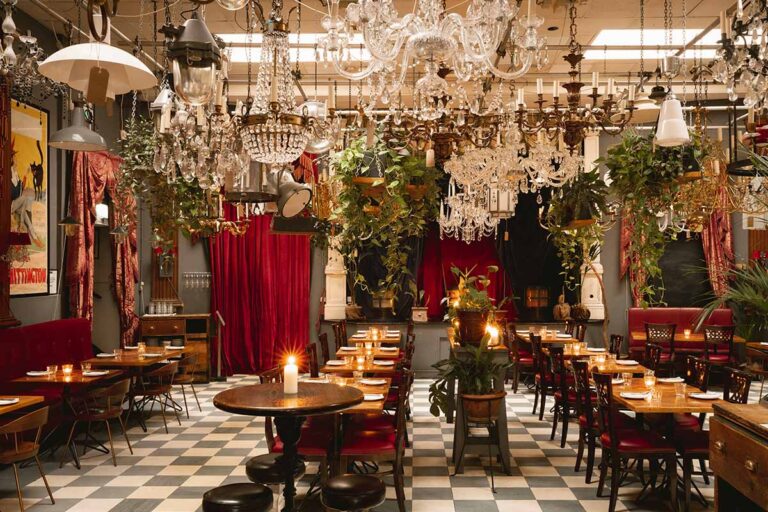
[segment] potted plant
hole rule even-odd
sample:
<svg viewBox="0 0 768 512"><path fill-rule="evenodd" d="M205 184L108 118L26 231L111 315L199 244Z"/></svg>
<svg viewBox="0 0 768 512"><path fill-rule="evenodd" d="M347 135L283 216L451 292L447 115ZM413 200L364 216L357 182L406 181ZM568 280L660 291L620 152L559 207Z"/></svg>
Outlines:
<svg viewBox="0 0 768 512"><path fill-rule="evenodd" d="M764 341L768 341L768 268L756 262L752 262L743 267L734 269L730 272L728 287L725 293L710 302L703 310L697 322L697 330L708 319L714 310L724 307L729 307L734 311L735 323L740 335L747 339L754 339L761 336Z"/></svg>
<svg viewBox="0 0 768 512"><path fill-rule="evenodd" d="M449 318L454 325L458 322L458 329L457 334L461 345L471 344L479 345L485 334L489 314L495 310L494 304L488 295L487 289L491 282L489 277L485 275L471 275L476 266L463 271L457 267L452 266L451 271L458 280L458 286L457 290L458 298L451 303L449 309ZM498 266L487 266L488 275L498 272ZM503 304L503 300L499 305Z"/></svg>
<svg viewBox="0 0 768 512"><path fill-rule="evenodd" d="M495 391L495 377L504 376L511 364L507 359L503 362L494 361L493 350L489 350L487 344L491 336L485 335L478 346L465 346L466 357L454 357L437 362L433 366L438 372L438 378L429 386L430 413L436 417L452 408L452 400L449 391L449 385L454 382L458 382L460 396L467 419L474 422L486 422L494 420L498 414L499 408L506 394L503 390Z"/></svg>
<svg viewBox="0 0 768 512"><path fill-rule="evenodd" d="M602 215L608 213L608 208L606 198L608 194L608 188L598 172L586 172L582 171L572 180L567 183L560 189L560 193L551 200L547 222L565 229L575 229L595 224Z"/></svg>

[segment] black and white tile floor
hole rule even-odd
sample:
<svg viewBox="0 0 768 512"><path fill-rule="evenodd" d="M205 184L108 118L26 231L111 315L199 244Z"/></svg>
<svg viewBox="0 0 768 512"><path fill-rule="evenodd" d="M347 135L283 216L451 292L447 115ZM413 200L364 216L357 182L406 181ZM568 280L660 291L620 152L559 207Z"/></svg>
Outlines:
<svg viewBox="0 0 768 512"><path fill-rule="evenodd" d="M25 507L32 512L189 512L200 510L201 497L206 490L227 483L246 481L244 465L248 457L267 452L262 419L232 415L213 408L212 397L221 390L232 386L258 382L255 377L235 376L226 382L197 386L203 410L190 409L190 419L182 418L182 426L169 420L169 434L165 433L159 413L150 420L148 434L135 426L128 431L135 451L131 456L124 442L116 439L118 467L113 467L110 456L90 451L83 457L81 471L69 463L59 470L58 460L43 461L57 504L51 505L35 467L23 468ZM491 492L489 459L467 454L464 474L454 476L450 460L453 426L429 414L427 399L428 380L416 380L412 397L413 421L409 424L413 448L407 450L405 462L407 509L413 512L577 512L607 511L608 499L596 497L596 484L584 484L584 471L573 472L578 427L569 428L569 442L563 450L559 445L559 431L555 442L549 441L551 413L542 421L531 414L533 395L527 392L507 395L510 446L512 457L512 476L500 475L498 464L495 468L496 494ZM622 486L618 510L666 510L666 505L652 496L640 506L634 501L639 485ZM7 512L18 510L12 470L5 468L0 471L0 510ZM388 485L388 501L376 511L397 511L393 489ZM713 488L696 480L706 497L713 498ZM308 502L304 509L309 512L322 510L318 502ZM305 490L312 475L306 475L298 491Z"/></svg>

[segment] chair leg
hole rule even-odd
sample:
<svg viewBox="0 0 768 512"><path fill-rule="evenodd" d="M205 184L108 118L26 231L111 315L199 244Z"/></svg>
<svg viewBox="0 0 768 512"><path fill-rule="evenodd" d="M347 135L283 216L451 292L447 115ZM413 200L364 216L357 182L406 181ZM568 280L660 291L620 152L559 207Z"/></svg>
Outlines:
<svg viewBox="0 0 768 512"><path fill-rule="evenodd" d="M601 460L599 467L600 471L599 478L597 493L597 497L602 497L603 495L604 486L607 472L607 468L609 461L609 454L607 450L603 449L602 451Z"/></svg>
<svg viewBox="0 0 768 512"><path fill-rule="evenodd" d="M674 512L678 511L677 490L678 479L676 463L676 455L672 455L666 459L667 472L669 481L670 497L670 502L671 510Z"/></svg>
<svg viewBox="0 0 768 512"><path fill-rule="evenodd" d="M567 439L568 430L570 419L570 415L569 408L567 404L563 404L561 416L562 418L562 436L560 446L564 449Z"/></svg>
<svg viewBox="0 0 768 512"><path fill-rule="evenodd" d="M691 492L691 480L693 469L693 463L692 459L688 457L684 457L683 462L683 471L684 509L686 512L690 510Z"/></svg>
<svg viewBox="0 0 768 512"><path fill-rule="evenodd" d="M513 371L513 393L517 393L518 391L520 369L518 365L515 365L515 367Z"/></svg>
<svg viewBox="0 0 768 512"><path fill-rule="evenodd" d="M41 463L37 454L36 454L34 458L37 466L39 470L41 476L43 480L48 493L52 504L55 504L55 501L52 495L52 492L50 488L45 474L42 467Z"/></svg>
<svg viewBox="0 0 768 512"><path fill-rule="evenodd" d="M612 458L611 471L611 492L609 500L609 512L614 512L616 507L620 483L621 461L620 457L616 456Z"/></svg>
<svg viewBox="0 0 768 512"><path fill-rule="evenodd" d="M555 435L556 433L557 425L559 420L560 412L559 413L560 407L556 401L554 409L554 416L552 422L552 428L550 438L550 440L554 440Z"/></svg>
<svg viewBox="0 0 768 512"><path fill-rule="evenodd" d="M88 439L90 435L91 426L91 422L89 421L88 421L84 438L83 449L83 457L86 453L86 450L88 446Z"/></svg>
<svg viewBox="0 0 768 512"><path fill-rule="evenodd" d="M186 413L187 418L189 419L189 413L186 396L185 389L184 385L181 385L181 388L183 397L184 405Z"/></svg>
<svg viewBox="0 0 768 512"><path fill-rule="evenodd" d="M703 459L699 459L700 468L704 482L706 485L710 485L710 479L706 469L706 463L705 459L701 458Z"/></svg>
<svg viewBox="0 0 768 512"><path fill-rule="evenodd" d="M172 390L169 390L167 398L171 403L179 426L181 426L181 422L176 407L173 407L174 401L172 397Z"/></svg>
<svg viewBox="0 0 768 512"><path fill-rule="evenodd" d="M542 386L541 389L541 398L539 416L539 420L542 422L545 409L546 398L547 396L547 391L546 386Z"/></svg>
<svg viewBox="0 0 768 512"><path fill-rule="evenodd" d="M535 414L537 410L539 397L539 386L535 384L534 391L534 400L533 409L531 414Z"/></svg>
<svg viewBox="0 0 768 512"><path fill-rule="evenodd" d="M111 428L107 419L105 423L108 436L109 446L110 444L110 450L113 462L113 467L117 467L116 461L116 457L114 448L113 443Z"/></svg>
<svg viewBox="0 0 768 512"><path fill-rule="evenodd" d="M165 412L167 401L167 395L166 398L165 402L160 404L160 409L166 433L168 433L167 421L166 420Z"/></svg>
<svg viewBox="0 0 768 512"><path fill-rule="evenodd" d="M133 452L131 444L127 435L126 427L123 421L122 416L118 416L118 419L120 424L121 430L128 446L131 455L133 455Z"/></svg>
<svg viewBox="0 0 768 512"><path fill-rule="evenodd" d="M574 468L574 472L579 472L585 448L585 440L586 432L582 429L580 429L579 434L577 451L575 464Z"/></svg>
<svg viewBox="0 0 768 512"><path fill-rule="evenodd" d="M69 432L66 444L65 445L70 451L73 457L74 461L79 470L79 460L78 460L76 447L72 446L74 432L77 424L76 420L72 425ZM62 457L60 464L60 468L62 468L64 463L64 458Z"/></svg>
<svg viewBox="0 0 768 512"><path fill-rule="evenodd" d="M16 485L17 491L17 495L21 512L24 512L25 508L24 507L22 494L19 476L17 464L13 463L12 465L13 467Z"/></svg>
<svg viewBox="0 0 768 512"><path fill-rule="evenodd" d="M593 432L587 432L587 457L586 472L585 483L590 484L592 481L593 471L595 459L596 445L595 436Z"/></svg>
<svg viewBox="0 0 768 512"><path fill-rule="evenodd" d="M194 384L190 384L190 387L192 391L198 407L199 411L202 412L202 409L195 389Z"/></svg>
<svg viewBox="0 0 768 512"><path fill-rule="evenodd" d="M402 469L398 467L393 467L393 474L394 482L398 505L399 512L406 512L405 504L404 481Z"/></svg>

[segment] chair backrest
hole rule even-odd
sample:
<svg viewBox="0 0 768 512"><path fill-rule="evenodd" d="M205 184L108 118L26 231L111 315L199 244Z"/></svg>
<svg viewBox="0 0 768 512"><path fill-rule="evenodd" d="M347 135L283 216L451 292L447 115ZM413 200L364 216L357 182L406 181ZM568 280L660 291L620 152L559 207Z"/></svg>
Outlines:
<svg viewBox="0 0 768 512"><path fill-rule="evenodd" d="M612 391L612 375L608 374L593 373L592 377L595 383L596 393L598 427L601 433L608 433L611 441L611 448L615 449L618 442L617 436L615 435L614 414L613 415L614 405Z"/></svg>
<svg viewBox="0 0 768 512"><path fill-rule="evenodd" d="M415 336L415 325L412 319L408 321L406 335L409 336Z"/></svg>
<svg viewBox="0 0 768 512"><path fill-rule="evenodd" d="M615 358L619 358L621 354L622 344L623 346L624 336L616 334L612 334L610 337L609 351L617 357Z"/></svg>
<svg viewBox="0 0 768 512"><path fill-rule="evenodd" d="M674 353L674 340L676 328L676 324L672 323L653 323L645 322L646 342L658 344L671 353Z"/></svg>
<svg viewBox="0 0 768 512"><path fill-rule="evenodd" d="M645 348L645 358L643 362L643 365L650 370L657 371L660 363L660 360L663 349L662 346L655 343L647 342Z"/></svg>
<svg viewBox="0 0 768 512"><path fill-rule="evenodd" d="M317 344L311 343L306 346L307 362L309 368L310 376L314 378L319 377L319 369L317 349Z"/></svg>
<svg viewBox="0 0 768 512"><path fill-rule="evenodd" d="M708 386L710 365L706 360L694 357L690 355L686 357L684 379L686 384L697 387L703 391L706 391Z"/></svg>
<svg viewBox="0 0 768 512"><path fill-rule="evenodd" d="M174 377L178 371L179 365L179 361L171 361L157 368L144 373L143 377L146 379L162 386L171 386L173 382Z"/></svg>
<svg viewBox="0 0 768 512"><path fill-rule="evenodd" d="M725 373L723 387L723 399L731 403L744 404L748 402L750 388L752 377L748 372L741 371L731 368L727 368Z"/></svg>
<svg viewBox="0 0 768 512"><path fill-rule="evenodd" d="M585 360L575 360L571 362L572 371L574 375L574 386L576 394L576 408L578 413L585 416L587 426L591 426L594 422L594 415L592 397L590 386L589 373L589 363Z"/></svg>
<svg viewBox="0 0 768 512"><path fill-rule="evenodd" d="M342 348L340 347L346 346L347 342L346 331L346 322L344 321L333 323L335 348L337 352Z"/></svg>
<svg viewBox="0 0 768 512"><path fill-rule="evenodd" d="M561 399L566 405L568 402L568 387L567 370L565 362L564 347L560 346L553 346L549 348L549 354L551 370L554 382L559 386L561 393Z"/></svg>
<svg viewBox="0 0 768 512"><path fill-rule="evenodd" d="M534 368L536 372L540 374L540 379L545 379L548 374L548 362L542 351L541 336L532 333L529 335L532 348L532 355L534 362Z"/></svg>
<svg viewBox="0 0 768 512"><path fill-rule="evenodd" d="M415 343L411 340L406 342L404 353L402 359L403 367L411 369L412 365L413 356L415 352Z"/></svg>
<svg viewBox="0 0 768 512"><path fill-rule="evenodd" d="M49 414L49 407L45 406L8 422L0 426L0 437L6 440L7 445L13 445L15 452L20 452L21 442L32 440L34 444L32 451L36 454L39 449L39 445L40 437L43 426L47 423ZM28 447L24 447L24 452L29 453Z"/></svg>
<svg viewBox="0 0 768 512"><path fill-rule="evenodd" d="M733 340L735 329L735 325L703 325L704 341L704 354L706 360L710 355L723 354L727 353L730 357L733 351Z"/></svg>
<svg viewBox="0 0 768 512"><path fill-rule="evenodd" d="M282 382L283 376L282 369L278 366L264 371L259 374L260 384L272 383L277 383Z"/></svg>
<svg viewBox="0 0 768 512"><path fill-rule="evenodd" d="M196 368L197 362L197 354L193 353L184 356L178 361L178 365L179 373L185 375L194 374Z"/></svg>
<svg viewBox="0 0 768 512"><path fill-rule="evenodd" d="M318 336L318 338L321 350L322 360L323 358L323 364L327 363L327 361L331 358L328 337L327 333L323 333Z"/></svg>
<svg viewBox="0 0 768 512"><path fill-rule="evenodd" d="M516 332L516 325L510 321L505 324L504 339L505 343L509 351L512 362L517 363L519 360L519 345Z"/></svg>
<svg viewBox="0 0 768 512"><path fill-rule="evenodd" d="M576 323L575 320L571 319L567 319L566 321L565 319L565 333L571 335L575 334L574 333Z"/></svg>
<svg viewBox="0 0 768 512"><path fill-rule="evenodd" d="M586 323L580 322L575 324L573 335L574 338L578 339L579 342L582 343L584 342L586 333Z"/></svg>
<svg viewBox="0 0 768 512"><path fill-rule="evenodd" d="M409 369L402 369L400 379L400 383L398 387L398 401L395 420L396 430L396 459L403 457L405 436L407 427L406 418L407 407L413 380L413 371Z"/></svg>

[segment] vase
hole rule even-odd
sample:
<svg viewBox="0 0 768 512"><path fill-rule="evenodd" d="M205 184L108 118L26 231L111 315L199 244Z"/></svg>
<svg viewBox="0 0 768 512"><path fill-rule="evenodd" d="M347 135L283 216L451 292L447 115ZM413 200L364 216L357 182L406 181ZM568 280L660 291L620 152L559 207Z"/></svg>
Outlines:
<svg viewBox="0 0 768 512"><path fill-rule="evenodd" d="M468 394L461 394L462 403L464 410L466 421L476 423L490 423L494 421L498 418L501 404L506 395L506 391L499 391L494 393L478 395Z"/></svg>
<svg viewBox="0 0 768 512"><path fill-rule="evenodd" d="M485 334L488 313L484 311L461 310L457 310L458 328L459 339L460 345L472 345L479 346L482 339Z"/></svg>

